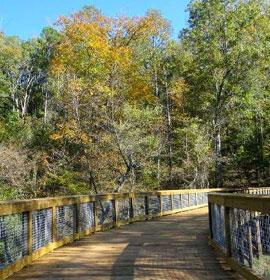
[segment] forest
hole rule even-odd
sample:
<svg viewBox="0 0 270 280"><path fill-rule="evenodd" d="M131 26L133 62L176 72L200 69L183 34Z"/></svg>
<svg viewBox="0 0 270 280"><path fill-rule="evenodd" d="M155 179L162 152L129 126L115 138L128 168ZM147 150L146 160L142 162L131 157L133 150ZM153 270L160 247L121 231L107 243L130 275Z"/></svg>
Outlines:
<svg viewBox="0 0 270 280"><path fill-rule="evenodd" d="M45 27L38 38L23 40L15 36L7 36L0 30L0 199L21 199L63 195L142 191L146 190L219 187L270 186L270 79L270 3L266 0L192 0L188 7L189 16L187 27L180 31L177 39L172 36L171 23L157 10L150 10L143 16L130 17L126 16L107 17L93 6L85 6L82 10L59 18L53 26Z"/></svg>

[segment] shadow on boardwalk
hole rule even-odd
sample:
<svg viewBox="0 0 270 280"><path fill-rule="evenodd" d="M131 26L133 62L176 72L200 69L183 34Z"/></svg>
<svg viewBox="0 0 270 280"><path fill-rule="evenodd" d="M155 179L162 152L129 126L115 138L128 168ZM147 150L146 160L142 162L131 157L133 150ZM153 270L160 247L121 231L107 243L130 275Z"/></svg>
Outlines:
<svg viewBox="0 0 270 280"><path fill-rule="evenodd" d="M208 229L208 217L207 208L204 208L141 223L136 223L106 232L100 232L69 245L60 248L36 261L28 267L11 277L12 280L19 279L67 279L93 279L97 280L102 279L118 280L149 279L177 279L190 280L243 279L235 273L230 270L216 255L213 249L210 248L207 241Z"/></svg>

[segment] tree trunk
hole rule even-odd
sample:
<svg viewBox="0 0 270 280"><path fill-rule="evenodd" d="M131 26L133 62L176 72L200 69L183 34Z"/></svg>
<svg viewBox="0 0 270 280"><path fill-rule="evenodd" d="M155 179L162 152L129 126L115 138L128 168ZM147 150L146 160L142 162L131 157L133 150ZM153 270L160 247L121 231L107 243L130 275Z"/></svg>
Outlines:
<svg viewBox="0 0 270 280"><path fill-rule="evenodd" d="M264 136L263 125L263 121L261 117L256 115L257 122L255 123L258 123L258 129L257 127L258 133L258 149L259 155L258 162L259 160L257 167L258 165L259 171L258 178L259 180L262 176L265 180L266 175L265 177L264 162L265 158L264 151Z"/></svg>
<svg viewBox="0 0 270 280"><path fill-rule="evenodd" d="M222 186L223 177L222 174L222 154L221 149L222 151L221 132L221 115L220 117L221 110L222 104L221 106L222 100L222 91L226 77L229 72L227 70L226 74L221 83L220 82L216 82L216 91L215 95L216 97L215 101L214 114L214 131L215 151L215 187L218 188Z"/></svg>
<svg viewBox="0 0 270 280"><path fill-rule="evenodd" d="M28 112L28 108L31 92L32 91L26 91L24 95L24 97L22 101L21 102L21 115L23 119L25 118Z"/></svg>
<svg viewBox="0 0 270 280"><path fill-rule="evenodd" d="M45 93L44 108L44 123L46 126L47 122L48 107L48 92L45 88Z"/></svg>
<svg viewBox="0 0 270 280"><path fill-rule="evenodd" d="M165 85L166 103L166 107L167 125L167 149L168 167L168 173L170 185L172 184L173 177L172 174L172 166L173 168L172 155L173 151L172 146L172 127L171 108L171 97L168 88L168 86L166 78L166 72L165 74Z"/></svg>
<svg viewBox="0 0 270 280"><path fill-rule="evenodd" d="M222 164L221 141L221 127L220 122L219 122L216 117L215 122L215 186L218 188L222 186Z"/></svg>
<svg viewBox="0 0 270 280"><path fill-rule="evenodd" d="M157 174L158 188L160 185L160 153L158 154L157 167Z"/></svg>

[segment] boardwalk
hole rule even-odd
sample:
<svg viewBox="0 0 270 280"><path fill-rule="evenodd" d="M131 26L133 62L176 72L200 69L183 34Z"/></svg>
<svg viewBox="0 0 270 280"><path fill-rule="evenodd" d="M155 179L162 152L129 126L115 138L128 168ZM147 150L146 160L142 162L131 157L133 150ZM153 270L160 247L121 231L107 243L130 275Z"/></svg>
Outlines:
<svg viewBox="0 0 270 280"><path fill-rule="evenodd" d="M119 280L144 279L173 279L190 280L243 279L234 272L230 271L226 265L217 257L214 250L209 247L207 239L208 233L208 217L207 208L202 208L145 222L135 223L105 232L100 232L73 243L60 248L32 263L29 267L25 268L8 279L12 280L25 279L29 280L40 279L48 280L59 279L72 280L77 279L87 280L92 279L96 280L103 279Z"/></svg>

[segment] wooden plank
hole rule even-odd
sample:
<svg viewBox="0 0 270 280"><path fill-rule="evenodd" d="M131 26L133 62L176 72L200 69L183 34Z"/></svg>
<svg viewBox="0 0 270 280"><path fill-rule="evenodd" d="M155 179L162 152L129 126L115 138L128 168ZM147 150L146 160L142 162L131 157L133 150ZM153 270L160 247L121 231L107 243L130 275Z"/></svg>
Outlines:
<svg viewBox="0 0 270 280"><path fill-rule="evenodd" d="M245 251L244 240L245 236L244 235L243 228L244 220L241 214L238 212L237 222L238 222L239 239L240 247L240 261L241 265L243 265L245 260Z"/></svg>
<svg viewBox="0 0 270 280"><path fill-rule="evenodd" d="M56 206L52 207L52 240L54 244L57 240L57 226L56 207L54 207Z"/></svg>
<svg viewBox="0 0 270 280"><path fill-rule="evenodd" d="M160 214L162 215L163 210L162 207L163 209L162 204L162 195L157 196L159 197L159 204Z"/></svg>
<svg viewBox="0 0 270 280"><path fill-rule="evenodd" d="M232 268L233 269L241 274L245 279L250 280L261 280L263 279L250 270L243 265L238 264L234 259L230 258L229 257L226 261Z"/></svg>
<svg viewBox="0 0 270 280"><path fill-rule="evenodd" d="M260 259L262 256L262 248L261 237L260 228L259 219L256 218L255 223L256 231L256 235L255 235L258 253L258 258Z"/></svg>
<svg viewBox="0 0 270 280"><path fill-rule="evenodd" d="M270 196L266 195L258 195L236 194L230 194L217 193L213 194L209 194L209 202L216 204L225 206L227 207L241 209L251 211L256 211L264 213L270 213Z"/></svg>
<svg viewBox="0 0 270 280"><path fill-rule="evenodd" d="M32 253L33 238L32 233L32 211L28 211L30 212L27 212L28 228L27 227L28 239L27 243L28 245L28 255L31 255Z"/></svg>
<svg viewBox="0 0 270 280"><path fill-rule="evenodd" d="M261 278L252 271L245 266L238 263L232 258L227 258L225 252L221 250L221 248L216 244L214 240L209 240L209 244L214 248L215 248L220 256L229 264L232 269L240 273L245 279L250 280L262 280Z"/></svg>
<svg viewBox="0 0 270 280"><path fill-rule="evenodd" d="M149 196L145 196L144 198L145 210L145 215L148 216L149 214Z"/></svg>
<svg viewBox="0 0 270 280"><path fill-rule="evenodd" d="M112 200L113 210L113 222L117 224L118 220L118 201L119 200L116 199Z"/></svg>
<svg viewBox="0 0 270 280"><path fill-rule="evenodd" d="M134 198L132 197L130 198L129 199L129 203L130 213L129 211L130 215L129 218L133 218L134 216Z"/></svg>
<svg viewBox="0 0 270 280"><path fill-rule="evenodd" d="M249 223L248 230L248 241L249 257L249 266L252 270L253 266L253 252L252 237L252 231L251 226Z"/></svg>
<svg viewBox="0 0 270 280"><path fill-rule="evenodd" d="M231 256L231 229L230 212L230 208L226 207L224 209L225 223L225 227L226 243L226 247L227 257L230 258Z"/></svg>
<svg viewBox="0 0 270 280"><path fill-rule="evenodd" d="M212 215L211 204L212 203L208 202L208 216L209 222L210 236L211 240L213 238L213 234L212 223Z"/></svg>
<svg viewBox="0 0 270 280"><path fill-rule="evenodd" d="M221 205L225 206L225 198L222 193L221 197L219 194L215 193L213 194L208 194L208 201L213 204Z"/></svg>

